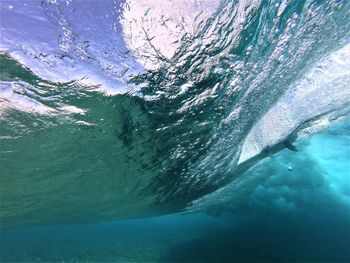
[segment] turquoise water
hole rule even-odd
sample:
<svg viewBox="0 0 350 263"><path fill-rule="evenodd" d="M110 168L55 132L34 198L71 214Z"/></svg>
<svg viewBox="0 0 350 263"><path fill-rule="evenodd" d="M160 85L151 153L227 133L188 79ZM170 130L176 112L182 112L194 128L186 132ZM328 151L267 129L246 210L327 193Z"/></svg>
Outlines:
<svg viewBox="0 0 350 263"><path fill-rule="evenodd" d="M106 222L96 224L53 226L11 229L1 231L1 261L50 262L56 261L74 262L229 262L348 262L350 258L350 218L349 137L350 121L336 125L336 126L309 139L295 143L300 152L283 151L267 159L249 171L245 176L249 178L240 187L240 191L233 196L232 191L236 188L234 184L227 186L228 189L211 199L206 212L179 214L151 218ZM217 210L214 217L212 212L215 204ZM287 170L289 166L293 167L292 171Z"/></svg>
<svg viewBox="0 0 350 263"><path fill-rule="evenodd" d="M180 0L176 1L140 0L20 0L0 0L0 205L1 261L136 262L243 262L282 261L349 262L349 195L350 31L350 1L284 0Z"/></svg>

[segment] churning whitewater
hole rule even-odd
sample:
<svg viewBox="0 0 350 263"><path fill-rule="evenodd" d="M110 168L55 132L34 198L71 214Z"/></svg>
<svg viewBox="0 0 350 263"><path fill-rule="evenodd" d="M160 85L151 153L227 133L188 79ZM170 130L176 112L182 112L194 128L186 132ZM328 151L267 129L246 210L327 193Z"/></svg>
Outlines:
<svg viewBox="0 0 350 263"><path fill-rule="evenodd" d="M17 1L1 0L0 86L1 227L90 222L165 214L189 209L204 197L240 177L242 173L271 152L287 147L293 149L292 143L299 138L311 134L348 114L350 107L350 1L277 0L169 1L152 0L98 1L69 0Z"/></svg>

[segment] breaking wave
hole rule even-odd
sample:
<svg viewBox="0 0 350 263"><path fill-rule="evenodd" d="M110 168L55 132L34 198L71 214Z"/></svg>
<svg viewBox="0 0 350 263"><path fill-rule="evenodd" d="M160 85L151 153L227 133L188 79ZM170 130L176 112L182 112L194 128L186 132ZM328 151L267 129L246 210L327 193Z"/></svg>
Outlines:
<svg viewBox="0 0 350 263"><path fill-rule="evenodd" d="M301 135L312 133L319 127L348 114L350 98L349 86L350 80L350 3L346 1L261 1L257 0L193 1L188 0L174 1L92 1L88 3L77 0L55 1L5 1L1 1L1 74L0 105L1 181L1 226L74 222L92 222L118 218L139 217L179 211L189 206L191 202L224 186L242 173L242 166L267 151L291 142Z"/></svg>

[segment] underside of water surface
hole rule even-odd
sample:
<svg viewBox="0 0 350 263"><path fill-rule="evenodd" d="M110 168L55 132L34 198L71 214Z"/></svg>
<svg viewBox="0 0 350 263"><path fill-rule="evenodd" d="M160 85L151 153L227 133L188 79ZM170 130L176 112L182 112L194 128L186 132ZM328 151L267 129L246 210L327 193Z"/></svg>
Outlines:
<svg viewBox="0 0 350 263"><path fill-rule="evenodd" d="M350 106L350 1L282 0L147 1L112 0L99 1L65 0L22 1L2 0L0 4L1 35L0 52L0 228L96 223L119 219L142 218L183 212L188 213L203 211L214 217L227 211L240 213L248 207L257 211L268 205L292 214L294 209L308 209L308 189L319 198L323 207L337 203L340 211L349 211L349 132L348 117ZM22 260L25 255L17 255L11 246L20 246L14 238L1 253L5 260ZM323 196L322 190L327 182L330 195L333 199ZM324 140L312 135L327 130ZM349 255L344 252L340 258L350 260ZM139 258L126 258L117 260L143 260ZM44 255L41 260L54 260ZM311 181L321 185L321 191ZM325 139L329 145L322 149ZM68 260L64 255L58 259Z"/></svg>
<svg viewBox="0 0 350 263"><path fill-rule="evenodd" d="M61 225L7 229L0 231L0 257L2 262L230 262L348 262L350 258L349 246L350 242L350 218L349 209L350 203L349 172L350 120L336 124L309 139L295 141L298 153L285 149L264 159L242 176L218 191L196 202L191 210L185 213L157 217L90 224Z"/></svg>

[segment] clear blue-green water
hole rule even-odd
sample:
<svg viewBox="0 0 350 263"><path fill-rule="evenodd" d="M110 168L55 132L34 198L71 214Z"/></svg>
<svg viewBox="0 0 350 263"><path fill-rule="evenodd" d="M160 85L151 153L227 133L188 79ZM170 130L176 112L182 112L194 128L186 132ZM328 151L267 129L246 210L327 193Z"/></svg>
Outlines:
<svg viewBox="0 0 350 263"><path fill-rule="evenodd" d="M252 181L243 187L245 190L236 196L216 204L220 212L214 216L204 212L171 215L158 217L107 222L95 224L51 226L1 230L1 261L6 262L20 261L31 262L206 262L348 262L350 258L349 245L350 247L349 144L349 121L297 144L300 152L296 153L285 150L264 161L245 175ZM288 172L288 166L292 166L293 170Z"/></svg>
<svg viewBox="0 0 350 263"><path fill-rule="evenodd" d="M349 262L350 232L350 148L349 141L350 85L350 2L330 0L200 0L159 1L155 0L20 0L0 0L0 250L1 262L258 262Z"/></svg>

